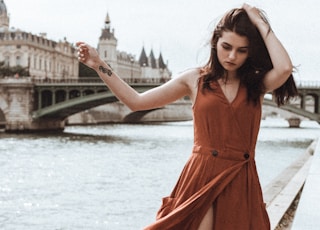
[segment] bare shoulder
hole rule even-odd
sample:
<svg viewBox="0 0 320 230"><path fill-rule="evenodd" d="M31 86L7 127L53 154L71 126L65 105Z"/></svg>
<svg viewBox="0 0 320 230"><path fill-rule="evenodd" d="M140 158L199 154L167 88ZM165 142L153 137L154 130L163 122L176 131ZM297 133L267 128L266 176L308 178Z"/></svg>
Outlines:
<svg viewBox="0 0 320 230"><path fill-rule="evenodd" d="M198 81L200 77L200 68L190 68L180 73L175 77L172 79L174 83L174 85L178 85L182 86L183 89L184 87L184 93L182 93L186 96L189 96L192 101L196 98L198 86Z"/></svg>
<svg viewBox="0 0 320 230"><path fill-rule="evenodd" d="M188 87L190 91L194 91L196 92L198 84L198 81L201 75L200 74L200 68L190 68L180 73L177 77L178 78Z"/></svg>

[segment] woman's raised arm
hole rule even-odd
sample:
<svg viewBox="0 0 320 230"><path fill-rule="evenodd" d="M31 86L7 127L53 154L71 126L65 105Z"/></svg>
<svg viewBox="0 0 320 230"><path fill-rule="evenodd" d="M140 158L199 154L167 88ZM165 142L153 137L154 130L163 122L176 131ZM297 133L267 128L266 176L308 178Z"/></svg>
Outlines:
<svg viewBox="0 0 320 230"><path fill-rule="evenodd" d="M287 52L272 30L271 30L270 26L262 12L258 9L247 4L243 4L243 8L247 13L252 23L256 26L260 33L263 39L268 51L274 68L270 70L266 75L264 79L264 84L266 88L266 91L272 91L278 88L283 84L284 84L291 74L293 70L293 66L290 58Z"/></svg>
<svg viewBox="0 0 320 230"><path fill-rule="evenodd" d="M190 94L190 88L187 83L185 74L173 79L166 83L160 86L147 91L143 93L139 93L131 87L118 76L111 68L111 67L100 58L97 52L94 48L83 42L77 42L76 45L78 48L78 57L79 61L96 71L99 76L120 101L127 105L130 109L134 111L152 109L161 107L178 99L182 97Z"/></svg>

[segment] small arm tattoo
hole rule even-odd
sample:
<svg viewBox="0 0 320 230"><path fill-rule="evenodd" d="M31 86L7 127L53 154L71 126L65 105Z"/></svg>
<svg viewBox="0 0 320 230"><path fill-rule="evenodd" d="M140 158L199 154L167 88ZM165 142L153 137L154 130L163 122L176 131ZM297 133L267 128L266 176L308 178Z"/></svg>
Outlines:
<svg viewBox="0 0 320 230"><path fill-rule="evenodd" d="M112 70L102 66L99 66L99 70L103 73L105 73L110 77L111 77L113 72L112 71Z"/></svg>

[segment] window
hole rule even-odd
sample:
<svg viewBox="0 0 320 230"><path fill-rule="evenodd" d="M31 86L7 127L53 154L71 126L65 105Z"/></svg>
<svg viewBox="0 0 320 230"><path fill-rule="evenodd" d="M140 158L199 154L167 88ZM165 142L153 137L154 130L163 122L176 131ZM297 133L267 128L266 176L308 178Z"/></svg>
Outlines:
<svg viewBox="0 0 320 230"><path fill-rule="evenodd" d="M21 66L21 57L20 56L16 56L16 64L17 66Z"/></svg>
<svg viewBox="0 0 320 230"><path fill-rule="evenodd" d="M5 66L9 66L10 64L10 57L9 56L5 56L5 58L4 62Z"/></svg>
<svg viewBox="0 0 320 230"><path fill-rule="evenodd" d="M33 68L36 69L37 69L36 62L37 64L37 57L35 55L33 62Z"/></svg>

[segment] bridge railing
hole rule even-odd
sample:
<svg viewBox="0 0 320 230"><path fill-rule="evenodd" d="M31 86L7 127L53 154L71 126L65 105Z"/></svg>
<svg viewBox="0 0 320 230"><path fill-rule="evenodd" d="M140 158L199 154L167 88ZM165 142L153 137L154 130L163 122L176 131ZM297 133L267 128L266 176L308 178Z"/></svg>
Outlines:
<svg viewBox="0 0 320 230"><path fill-rule="evenodd" d="M3 78L0 78L0 81L8 81L23 82L21 81L27 82L31 82L37 84L103 84L102 80L100 78L96 77L85 77L73 78L57 79L45 78L39 79L28 77L21 77L17 79L13 77L7 77ZM172 78L123 78L124 81L130 84L148 84L152 85L157 84L162 84L170 80ZM299 81L295 81L298 88L313 88L311 89L319 88L320 90L320 81L318 80L303 80Z"/></svg>
<svg viewBox="0 0 320 230"><path fill-rule="evenodd" d="M31 81L36 84L65 84L63 85L71 84L104 84L103 82L100 78L86 77L79 77L81 78L70 79L72 78L66 79L32 79ZM122 78L123 80L129 84L133 84L131 85L138 84L149 85L162 84L170 80L172 78Z"/></svg>
<svg viewBox="0 0 320 230"><path fill-rule="evenodd" d="M312 81L308 81L307 80L303 81L296 81L296 84L298 88L320 88L320 81L315 81L317 80Z"/></svg>

